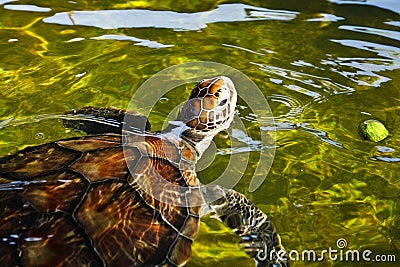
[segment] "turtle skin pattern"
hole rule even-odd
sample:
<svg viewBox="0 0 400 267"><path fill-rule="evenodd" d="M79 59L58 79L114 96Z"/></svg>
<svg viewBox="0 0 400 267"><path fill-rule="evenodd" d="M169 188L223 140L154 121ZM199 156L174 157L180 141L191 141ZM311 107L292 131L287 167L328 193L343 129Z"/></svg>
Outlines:
<svg viewBox="0 0 400 267"><path fill-rule="evenodd" d="M0 260L1 266L171 266L178 266L184 264L190 256L191 245L199 226L199 208L174 206L156 200L140 190L136 190L126 162L137 165L140 161L140 171L142 179L146 180L156 171L171 183L185 187L198 185L194 173L186 172L183 178L181 171L171 164L155 148L152 154L133 146L128 150L129 158L125 161L120 135L108 134L82 137L58 141L35 147L29 147L15 154L0 159L0 217L2 221L0 228ZM170 150L169 157L173 154L180 158L180 152L173 144L163 141L163 150ZM161 139L147 135L146 142L150 147L160 146ZM157 190L158 185L149 180L148 186ZM169 194L165 189L162 194Z"/></svg>

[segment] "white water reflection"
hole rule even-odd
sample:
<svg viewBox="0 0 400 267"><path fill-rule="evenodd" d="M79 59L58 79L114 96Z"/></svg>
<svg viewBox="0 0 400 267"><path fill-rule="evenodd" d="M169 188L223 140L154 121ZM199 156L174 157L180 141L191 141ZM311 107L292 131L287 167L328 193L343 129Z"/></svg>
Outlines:
<svg viewBox="0 0 400 267"><path fill-rule="evenodd" d="M337 22L345 19L342 17L337 16L332 14L328 14L322 13L317 16L319 17L307 19L306 21L311 22Z"/></svg>
<svg viewBox="0 0 400 267"><path fill-rule="evenodd" d="M138 38L132 36L112 34L107 34L109 35L104 35L96 37L92 37L91 39L98 40L113 40L126 41L130 41L135 42L135 45L145 46L151 48L165 48L174 46L172 45L167 45L154 41L147 40Z"/></svg>
<svg viewBox="0 0 400 267"><path fill-rule="evenodd" d="M350 93L354 91L352 88L342 85L331 80L330 78L308 74L305 72L299 72L294 70L282 68L265 64L261 64L253 62L251 64L258 66L260 70L272 75L275 80L273 82L281 84L288 89L302 94L311 97L313 101L318 102L325 101L329 96L339 94ZM314 67L312 64L310 65L302 61L302 66L307 66ZM301 84L301 86L292 83ZM283 79L275 79L278 77ZM292 82L288 83L289 79Z"/></svg>
<svg viewBox="0 0 400 267"><path fill-rule="evenodd" d="M400 5L398 0L365 0L361 1L347 0L327 0L329 1L338 4L344 4L363 5L368 5L378 7L384 9L385 9L398 13L400 13Z"/></svg>
<svg viewBox="0 0 400 267"><path fill-rule="evenodd" d="M376 73L380 72L399 69L400 67L400 48L392 46L357 40L338 40L332 39L331 41L338 43L344 46L351 47L372 52L383 58L352 58L342 57L323 62L323 64L332 64L332 60L336 66L331 68L331 70L340 74L361 85L364 85L377 87L382 83L392 79Z"/></svg>
<svg viewBox="0 0 400 267"><path fill-rule="evenodd" d="M338 27L340 28L338 29L342 29L351 31L364 33L369 34L376 35L400 41L400 33L399 31L395 31L382 29L367 27L359 26L343 25Z"/></svg>
<svg viewBox="0 0 400 267"><path fill-rule="evenodd" d="M65 25L71 25L90 26L105 29L130 28L146 28L150 27L159 28L166 28L185 31L190 30L200 30L207 27L207 24L222 22L233 22L263 20L293 20L298 13L284 10L274 10L242 4L221 4L215 10L190 13L182 13L171 11L159 11L135 9L125 10L108 10L86 11L74 11L57 13L50 17L42 19L45 23L49 23Z"/></svg>
<svg viewBox="0 0 400 267"><path fill-rule="evenodd" d="M34 5L20 5L8 4L4 6L4 9L17 11L21 11L38 12L49 12L52 10L49 8L45 7L41 7Z"/></svg>

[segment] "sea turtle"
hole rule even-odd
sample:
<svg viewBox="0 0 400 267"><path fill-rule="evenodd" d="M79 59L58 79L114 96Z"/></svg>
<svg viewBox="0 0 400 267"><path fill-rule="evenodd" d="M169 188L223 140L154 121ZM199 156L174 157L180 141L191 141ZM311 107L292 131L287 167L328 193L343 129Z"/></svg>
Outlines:
<svg viewBox="0 0 400 267"><path fill-rule="evenodd" d="M198 231L200 216L211 212L241 237L246 251L257 261L258 266L289 266L279 237L266 215L252 204L245 196L235 191L217 186L202 186L196 177L194 165L208 146L215 134L229 127L234 115L237 95L232 81L228 77L221 76L200 81L192 91L188 99L180 110L177 120L160 133L152 133L148 131L111 133L111 129L82 124L89 135L56 141L33 147L28 147L12 155L7 155L0 159L0 266L184 266L190 256L192 243ZM119 119L119 111L85 109L91 114ZM273 256L261 258L260 254Z"/></svg>

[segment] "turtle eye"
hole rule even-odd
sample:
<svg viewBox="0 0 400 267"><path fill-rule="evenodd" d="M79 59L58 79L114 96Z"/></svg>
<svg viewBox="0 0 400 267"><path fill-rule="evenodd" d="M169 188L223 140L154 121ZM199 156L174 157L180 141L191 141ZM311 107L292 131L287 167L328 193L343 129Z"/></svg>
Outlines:
<svg viewBox="0 0 400 267"><path fill-rule="evenodd" d="M218 98L220 97L222 89L220 88L218 88L214 94L215 97Z"/></svg>

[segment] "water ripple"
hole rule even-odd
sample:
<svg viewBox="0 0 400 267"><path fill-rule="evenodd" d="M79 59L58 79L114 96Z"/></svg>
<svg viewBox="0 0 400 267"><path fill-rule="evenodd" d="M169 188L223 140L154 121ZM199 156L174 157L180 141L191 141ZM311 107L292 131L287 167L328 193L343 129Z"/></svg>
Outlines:
<svg viewBox="0 0 400 267"><path fill-rule="evenodd" d="M275 114L274 115L274 119L283 119L283 118L287 119L294 118L301 113L304 108L304 106L302 106L301 102L293 97L287 95L273 94L268 97L271 102L275 102L280 104L287 108L283 111L282 112L283 108L278 108L273 110L279 110L281 111L279 115Z"/></svg>
<svg viewBox="0 0 400 267"><path fill-rule="evenodd" d="M400 158L396 157L398 158L384 157L372 157L371 160L377 160L389 163L398 163L400 162Z"/></svg>
<svg viewBox="0 0 400 267"><path fill-rule="evenodd" d="M126 41L130 41L135 42L135 45L145 46L151 48L165 48L174 46L172 45L167 45L154 41L142 39L130 36L113 34L109 34L107 35L102 35L97 37L93 37L90 39L99 40L113 40Z"/></svg>
<svg viewBox="0 0 400 267"><path fill-rule="evenodd" d="M283 68L257 63L251 62L255 65L259 67L259 69L272 75L281 77L282 79L270 78L271 81L278 84L281 84L288 89L302 94L312 98L314 102L322 102L326 100L329 96L338 94L351 93L355 90L350 87L343 85L333 81L329 78L318 76ZM288 84L287 85L288 79L298 84ZM307 65L302 61L297 61L296 65L297 64ZM301 84L302 86L298 85Z"/></svg>
<svg viewBox="0 0 400 267"><path fill-rule="evenodd" d="M238 4L221 4L215 10L190 13L182 13L171 11L160 11L139 9L119 10L74 11L57 13L50 17L42 19L46 23L69 25L91 26L106 29L131 28L150 28L148 27L173 29L179 31L188 31L199 30L207 27L207 24L222 22L254 21L259 20L293 20L298 13L284 10L275 10L236 3Z"/></svg>
<svg viewBox="0 0 400 267"><path fill-rule="evenodd" d="M388 25L397 26L395 27L400 27L400 21L385 21L384 23Z"/></svg>
<svg viewBox="0 0 400 267"><path fill-rule="evenodd" d="M348 0L327 0L329 1L338 4L344 4L359 5L374 6L380 8L389 10L400 14L400 6L397 0L376 0L372 1Z"/></svg>
<svg viewBox="0 0 400 267"><path fill-rule="evenodd" d="M351 31L364 33L376 35L381 36L399 41L400 41L400 32L398 31L387 30L374 28L368 27L357 26L345 25L341 25L343 26L339 26L339 29L347 30Z"/></svg>
<svg viewBox="0 0 400 267"><path fill-rule="evenodd" d="M326 14L322 13L316 18L311 18L306 20L306 21L311 22L337 22L345 19L342 17L337 16L332 14Z"/></svg>
<svg viewBox="0 0 400 267"><path fill-rule="evenodd" d="M264 56L265 56L265 54L251 50L251 49L246 48L234 45L226 44L222 44L222 46L238 49L248 52L259 55Z"/></svg>
<svg viewBox="0 0 400 267"><path fill-rule="evenodd" d="M331 71L335 72L361 85L373 86L376 87L385 82L386 82L392 79L376 73L389 70L394 70L400 68L400 48L392 46L379 44L365 41L344 39L343 40L331 39L332 42L338 43L344 46L351 47L372 52L384 58L353 58L339 57L336 59L324 60L320 63L328 65L332 65Z"/></svg>
<svg viewBox="0 0 400 267"><path fill-rule="evenodd" d="M45 7L41 7L34 5L22 5L6 4L8 5L4 5L4 9L12 10L17 11L22 11L39 12L49 12L52 10L49 8Z"/></svg>
<svg viewBox="0 0 400 267"><path fill-rule="evenodd" d="M96 117L92 115L82 114L76 114L78 115L70 114L39 114L41 115L30 116L19 118L10 118L0 121L0 129L28 124L39 122L44 120L59 119L78 120L82 120L94 122L107 125L109 126L118 127L120 126L121 122L111 119L107 119L100 117Z"/></svg>
<svg viewBox="0 0 400 267"><path fill-rule="evenodd" d="M322 141L339 148L344 148L344 146L342 144L331 139L325 131L310 127L310 125L306 124L302 124L298 125L299 129L311 134L315 136L321 140Z"/></svg>

